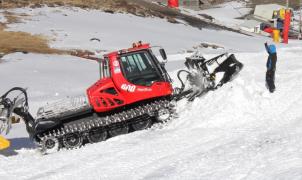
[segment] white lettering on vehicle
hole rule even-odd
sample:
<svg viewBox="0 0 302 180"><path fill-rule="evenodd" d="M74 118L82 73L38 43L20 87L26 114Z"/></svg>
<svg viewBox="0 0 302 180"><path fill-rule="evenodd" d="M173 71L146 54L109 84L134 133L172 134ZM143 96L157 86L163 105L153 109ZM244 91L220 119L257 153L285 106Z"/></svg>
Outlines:
<svg viewBox="0 0 302 180"><path fill-rule="evenodd" d="M153 90L150 88L137 88L137 91L146 92L151 92Z"/></svg>
<svg viewBox="0 0 302 180"><path fill-rule="evenodd" d="M122 89L129 92L134 92L136 88L136 87L137 86L133 85L122 84L121 89Z"/></svg>

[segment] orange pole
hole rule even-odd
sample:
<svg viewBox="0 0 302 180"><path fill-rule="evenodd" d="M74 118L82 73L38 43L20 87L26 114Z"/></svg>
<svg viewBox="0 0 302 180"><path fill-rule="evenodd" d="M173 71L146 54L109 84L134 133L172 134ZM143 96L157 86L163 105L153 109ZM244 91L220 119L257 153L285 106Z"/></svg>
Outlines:
<svg viewBox="0 0 302 180"><path fill-rule="evenodd" d="M286 9L284 22L283 35L283 43L288 44L288 37L290 26L291 17L291 13L288 9L287 11Z"/></svg>
<svg viewBox="0 0 302 180"><path fill-rule="evenodd" d="M171 8L178 8L179 6L179 1L177 0L168 0L168 6Z"/></svg>

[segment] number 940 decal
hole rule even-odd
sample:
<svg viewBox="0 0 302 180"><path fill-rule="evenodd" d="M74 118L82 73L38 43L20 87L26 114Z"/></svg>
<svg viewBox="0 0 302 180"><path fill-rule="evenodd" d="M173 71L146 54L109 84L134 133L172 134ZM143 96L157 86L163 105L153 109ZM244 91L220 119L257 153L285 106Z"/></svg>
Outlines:
<svg viewBox="0 0 302 180"><path fill-rule="evenodd" d="M134 92L136 88L136 87L137 86L133 85L122 84L121 87L121 89L129 92Z"/></svg>

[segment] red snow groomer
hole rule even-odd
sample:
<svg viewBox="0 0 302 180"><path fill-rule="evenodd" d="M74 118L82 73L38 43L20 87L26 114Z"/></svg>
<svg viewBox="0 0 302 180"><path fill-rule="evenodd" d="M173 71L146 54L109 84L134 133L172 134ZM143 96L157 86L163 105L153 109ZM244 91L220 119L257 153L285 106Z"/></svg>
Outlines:
<svg viewBox="0 0 302 180"><path fill-rule="evenodd" d="M88 91L82 96L65 99L40 108L35 119L29 112L27 93L25 89L18 87L13 88L0 97L0 133L5 131L8 132L11 127L11 120L14 115L17 115L25 121L26 127L31 139L40 147L43 153L49 153L57 150L61 148L73 149L81 146L86 143L94 143L106 140L108 138L134 131L145 129L157 122L164 122L173 117L174 109L174 105L173 100L179 100L185 97L192 100L210 90L214 90L230 80L242 69L243 65L235 59L234 55L229 56L220 63L219 61L226 53L211 59L207 60L197 53L186 59L185 64L189 70L179 70L178 77L182 85L180 88L172 89L172 82L165 68L166 59L167 59L164 49L160 49L159 51L164 61L160 62L154 54L149 44L142 44L141 42L133 44L132 48L121 50L104 55L103 58L97 58L86 56L85 58L97 60L100 66L100 80L86 90ZM21 91L20 95L12 99L7 96L14 91ZM208 67L214 63L218 65L213 72L209 72ZM215 77L218 72L225 73L219 82ZM185 77L189 85L187 86L183 79L182 73L187 73Z"/></svg>

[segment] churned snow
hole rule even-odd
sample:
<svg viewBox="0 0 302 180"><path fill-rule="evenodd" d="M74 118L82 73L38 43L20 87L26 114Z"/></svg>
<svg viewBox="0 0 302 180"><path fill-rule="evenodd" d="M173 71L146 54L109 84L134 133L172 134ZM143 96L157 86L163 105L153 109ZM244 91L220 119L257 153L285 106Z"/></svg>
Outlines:
<svg viewBox="0 0 302 180"><path fill-rule="evenodd" d="M206 30L198 30L187 26L171 24L155 18L146 19L120 14L115 15L81 10L73 11L62 9L57 13L57 9L44 8L30 11L34 14L32 21L12 26L12 30L21 30L36 33L44 33L51 36L51 26L58 34L52 46L68 48L79 46L92 49L88 42L96 33L100 38L105 49L124 48L140 35L142 40L162 45L168 49L169 59L174 59L166 64L174 80L176 70L181 68L182 60L190 54L173 54L182 48L187 49L205 40L212 43L219 43L235 52L236 58L244 64L244 68L236 79L217 90L197 99L193 102L180 101L177 106L178 118L172 120L163 126L112 138L104 142L90 145L72 151L64 150L43 157L29 141L23 124L15 124L8 137L12 143L11 149L0 153L0 179L10 180L19 179L169 179L273 179L302 179L302 64L302 42L290 41L290 46L279 45L276 78L276 93L270 94L264 85L265 67L267 55L262 42L269 40L258 37L248 37L229 32ZM31 112L35 112L39 105L70 95L83 93L87 87L98 79L98 68L96 62L68 56L27 54L16 53L4 57L0 64L0 95L13 86L22 86L28 88ZM145 29L143 33L132 33L133 28ZM89 20L92 28L85 23L87 16L95 18ZM117 29L122 26L129 34L124 33ZM215 51L210 55L205 53L206 57L215 56ZM111 19L108 23L101 19ZM69 16L62 16L65 12ZM72 21L73 17L79 21ZM44 19L42 23L39 19ZM65 38L64 33L68 34Z"/></svg>

